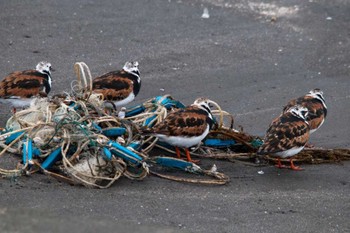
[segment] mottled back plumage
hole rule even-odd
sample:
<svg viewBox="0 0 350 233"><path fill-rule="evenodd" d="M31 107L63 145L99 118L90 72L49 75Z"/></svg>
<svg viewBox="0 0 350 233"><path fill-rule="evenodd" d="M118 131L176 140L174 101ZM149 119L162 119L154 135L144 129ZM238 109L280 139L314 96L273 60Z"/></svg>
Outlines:
<svg viewBox="0 0 350 233"><path fill-rule="evenodd" d="M199 143L208 133L213 123L213 117L210 111L208 100L204 98L199 98L192 105L187 107L183 109L179 109L171 113L161 122L157 124L153 127L149 129L145 129L143 133L152 134L158 137L162 141L164 141L175 146L186 147L192 146Z"/></svg>
<svg viewBox="0 0 350 233"><path fill-rule="evenodd" d="M93 90L95 93L99 93L104 95L105 100L114 101L115 105L118 106L125 105L130 102L135 98L139 92L141 87L141 83L140 74L138 68L138 62L126 62L122 70L110 72L98 77L93 80Z"/></svg>
<svg viewBox="0 0 350 233"><path fill-rule="evenodd" d="M305 107L308 109L309 113L306 119L309 123L310 127L310 133L312 133L318 129L323 123L327 115L327 107L325 103L325 100L323 96L323 92L319 89L314 89L304 96L289 101L287 105L284 107L283 112L289 111L287 110L293 106L298 105L300 105Z"/></svg>
<svg viewBox="0 0 350 233"><path fill-rule="evenodd" d="M284 113L277 118L273 120L267 131L265 136L263 145L258 149L258 154L269 154L279 156L284 158L286 157L290 157L302 150L307 142L309 137L310 128L306 119L308 111L307 108L298 105L290 108Z"/></svg>
<svg viewBox="0 0 350 233"><path fill-rule="evenodd" d="M41 62L36 66L36 70L17 71L10 74L3 79L0 83L0 97L4 99L8 99L15 98L13 99L24 98L30 98L34 96L47 96L51 89L51 64L47 62Z"/></svg>
<svg viewBox="0 0 350 233"><path fill-rule="evenodd" d="M208 124L210 127L212 124L212 119L208 116L207 112L201 109L196 106L190 106L186 108L178 110L169 114L164 120L152 128L153 133L159 134L163 134L169 136L182 136L187 137L198 136L202 134L206 129Z"/></svg>
<svg viewBox="0 0 350 233"><path fill-rule="evenodd" d="M52 84L51 75L51 64L48 62L39 62L34 70L17 71L10 74L3 79L0 83L0 103L14 107L12 108L14 114L17 108L23 108L28 107L33 100L37 97L46 97L51 90L51 82Z"/></svg>

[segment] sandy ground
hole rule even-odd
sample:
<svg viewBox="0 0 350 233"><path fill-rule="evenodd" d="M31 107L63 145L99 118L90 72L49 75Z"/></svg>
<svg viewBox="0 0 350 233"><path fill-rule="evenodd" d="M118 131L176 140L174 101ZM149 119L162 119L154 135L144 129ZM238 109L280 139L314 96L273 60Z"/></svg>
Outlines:
<svg viewBox="0 0 350 233"><path fill-rule="evenodd" d="M349 90L350 56L350 2L345 0L314 0L246 1L199 0L183 1L166 0L46 1L36 0L26 1L0 1L1 10L0 19L1 76L13 71L34 68L38 61L49 60L55 69L52 94L59 93L70 88L71 81L75 79L73 64L80 60L88 64L94 76L120 68L128 60L139 60L142 79L142 88L134 103L140 103L156 95L169 94L186 104L190 104L196 97L205 96L219 103L223 109L234 114L237 126L241 124L248 133L262 136L271 120L280 113L282 106L290 99L303 95L311 89L318 87L324 90L329 112L327 122L309 139L313 144L328 148L350 148L350 94ZM151 177L139 182L122 179L107 190L97 190L67 185L40 174L15 180L0 179L0 232L94 232L98 230L120 232L333 232L350 232L350 200L350 163L306 166L303 172L279 170L271 166L259 168L223 161L204 160L202 165L210 167L214 162L220 170L231 177L231 182L224 186L207 186L183 184ZM3 126L10 114L5 105L0 108L0 121ZM208 8L210 18L201 18L204 8ZM262 176L257 173L261 170L265 171Z"/></svg>

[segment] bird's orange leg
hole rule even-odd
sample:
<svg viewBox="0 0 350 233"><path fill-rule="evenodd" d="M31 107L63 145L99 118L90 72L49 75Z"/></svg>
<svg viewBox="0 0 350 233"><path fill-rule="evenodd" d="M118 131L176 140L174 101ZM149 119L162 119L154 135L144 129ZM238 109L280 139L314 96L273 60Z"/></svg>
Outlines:
<svg viewBox="0 0 350 233"><path fill-rule="evenodd" d="M181 156L180 151L178 147L175 147L177 158L181 159Z"/></svg>
<svg viewBox="0 0 350 233"><path fill-rule="evenodd" d="M201 161L199 160L192 160L190 154L189 150L186 148L185 147L186 156L188 161L194 163L198 163Z"/></svg>
<svg viewBox="0 0 350 233"><path fill-rule="evenodd" d="M304 170L298 166L295 166L292 159L290 159L290 162L291 166L289 167L293 170L298 171Z"/></svg>
<svg viewBox="0 0 350 233"><path fill-rule="evenodd" d="M280 158L277 159L277 164L274 166L281 169L283 168L287 168L286 167L284 164L283 166L280 160Z"/></svg>

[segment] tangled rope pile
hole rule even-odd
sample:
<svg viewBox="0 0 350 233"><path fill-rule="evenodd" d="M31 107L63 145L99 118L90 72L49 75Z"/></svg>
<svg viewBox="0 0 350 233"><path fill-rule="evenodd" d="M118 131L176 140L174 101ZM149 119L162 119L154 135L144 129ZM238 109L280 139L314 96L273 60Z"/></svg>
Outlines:
<svg viewBox="0 0 350 233"><path fill-rule="evenodd" d="M218 172L215 164L208 171L195 164L170 157L150 156L154 147L175 154L174 148L158 141L156 137L143 137L138 133L138 129L143 126L151 127L165 118L169 112L185 106L168 95L155 97L140 105L129 108L120 117L116 117L116 112L106 113L104 104L103 95L92 93L92 80L90 71L85 63L79 62L74 67L78 78L76 82L72 84L72 92L47 98L36 99L28 109L17 112L8 120L5 128L0 135L0 157L6 153L22 155L22 159L15 169L6 169L0 168L0 174L5 177L27 175L37 172L41 172L71 183L84 185L88 187L107 188L122 176L132 179L143 180L149 173L168 179L193 183L212 184L225 184L230 180L225 174ZM222 110L219 105L212 101L215 107L213 114L217 120L216 126L209 134L202 144L193 150L192 154L201 157L242 161L253 161L256 157L255 152L262 142L260 138L233 129L234 120L232 115ZM350 159L350 152L346 149L342 151L330 150L317 151L305 150L296 159L314 163L319 163L323 161L335 161ZM179 169L211 178L187 178L162 174L154 169L157 166ZM316 157L322 154L322 158Z"/></svg>

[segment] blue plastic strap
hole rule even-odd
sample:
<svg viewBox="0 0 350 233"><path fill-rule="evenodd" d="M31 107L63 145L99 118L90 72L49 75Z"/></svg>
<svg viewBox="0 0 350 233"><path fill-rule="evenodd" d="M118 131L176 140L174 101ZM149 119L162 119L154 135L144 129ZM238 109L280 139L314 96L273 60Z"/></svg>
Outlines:
<svg viewBox="0 0 350 233"><path fill-rule="evenodd" d="M97 124L94 122L92 122L92 126L100 132L102 132L102 128Z"/></svg>
<svg viewBox="0 0 350 233"><path fill-rule="evenodd" d="M28 139L28 147L27 151L28 149L27 153L28 157L28 161L31 162L33 158L33 144L32 139Z"/></svg>
<svg viewBox="0 0 350 233"><path fill-rule="evenodd" d="M185 161L180 159L167 157L156 157L155 160L156 163L166 167L168 167L180 169L186 171L193 172L197 172L201 171L201 168L197 165L191 162Z"/></svg>
<svg viewBox="0 0 350 233"><path fill-rule="evenodd" d="M180 102L179 101L175 101L175 106L178 108L185 108L186 106Z"/></svg>
<svg viewBox="0 0 350 233"><path fill-rule="evenodd" d="M162 96L157 96L155 97L153 102L160 104L164 106L170 102L171 100L171 99L167 97L165 98Z"/></svg>
<svg viewBox="0 0 350 233"><path fill-rule="evenodd" d="M26 143L23 143L22 148L22 163L25 164L26 163L27 155L27 147Z"/></svg>
<svg viewBox="0 0 350 233"><path fill-rule="evenodd" d="M144 126L152 127L155 122L154 121L151 125L151 123L156 117L156 115L155 115L153 116L152 116L146 119L146 120L143 125Z"/></svg>
<svg viewBox="0 0 350 233"><path fill-rule="evenodd" d="M154 100L155 103L159 103L160 104L168 109L172 107L183 108L185 108L185 104L184 106L181 102L168 98L169 97L164 98L163 96L156 96ZM160 102L158 101L163 100Z"/></svg>
<svg viewBox="0 0 350 233"><path fill-rule="evenodd" d="M254 139L249 143L255 148L259 148L263 143L263 141L261 139L257 138L255 139Z"/></svg>
<svg viewBox="0 0 350 233"><path fill-rule="evenodd" d="M133 141L135 142L131 142L128 146L127 148L129 148L129 147L137 151L139 151L141 148L141 142L139 141Z"/></svg>
<svg viewBox="0 0 350 233"><path fill-rule="evenodd" d="M125 117L129 117L137 115L145 111L146 108L142 105L138 105L127 109L125 113Z"/></svg>
<svg viewBox="0 0 350 233"><path fill-rule="evenodd" d="M59 147L50 154L41 165L42 168L44 169L48 169L57 161L62 157L61 151L61 147Z"/></svg>
<svg viewBox="0 0 350 233"><path fill-rule="evenodd" d="M25 133L23 132L17 132L12 134L8 137L7 137L5 142L6 144L10 144L12 142L23 134Z"/></svg>
<svg viewBox="0 0 350 233"><path fill-rule="evenodd" d="M114 128L102 129L102 134L108 137L115 137L123 135L126 133L126 129L122 127L112 127Z"/></svg>
<svg viewBox="0 0 350 233"><path fill-rule="evenodd" d="M106 147L103 147L103 153L105 157L109 160L113 159L112 158L112 154L110 150Z"/></svg>
<svg viewBox="0 0 350 233"><path fill-rule="evenodd" d="M37 148L33 146L33 157L37 157L41 155L41 151Z"/></svg>
<svg viewBox="0 0 350 233"><path fill-rule="evenodd" d="M81 106L82 105L73 102L73 103L70 104L69 107L75 109L73 110L78 110Z"/></svg>
<svg viewBox="0 0 350 233"><path fill-rule="evenodd" d="M236 141L232 139L222 140L224 139L208 139L204 140L204 142L205 147L206 146L215 147L228 147L236 144Z"/></svg>
<svg viewBox="0 0 350 233"><path fill-rule="evenodd" d="M33 157L33 152L32 139L28 139L27 142L28 143L23 143L22 154L22 160L23 164L27 164L25 163L32 161Z"/></svg>
<svg viewBox="0 0 350 233"><path fill-rule="evenodd" d="M122 146L119 143L111 141L107 144L111 147L111 152L115 155L125 160L134 164L140 164L140 163L143 159L138 155L133 152Z"/></svg>

